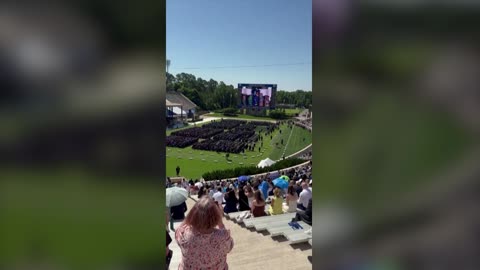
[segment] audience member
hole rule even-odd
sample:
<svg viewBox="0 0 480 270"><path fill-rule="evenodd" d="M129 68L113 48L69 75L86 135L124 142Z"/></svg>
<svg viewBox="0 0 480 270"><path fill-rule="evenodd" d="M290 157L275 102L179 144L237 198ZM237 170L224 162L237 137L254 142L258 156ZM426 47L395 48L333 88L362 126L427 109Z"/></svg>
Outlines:
<svg viewBox="0 0 480 270"><path fill-rule="evenodd" d="M252 204L254 199L254 192L253 188L249 185L248 185L243 189L245 189L245 193L248 199L248 204L249 208L252 208Z"/></svg>
<svg viewBox="0 0 480 270"><path fill-rule="evenodd" d="M239 200L239 208L238 206L239 211L245 211L250 210L250 206L249 199L246 193L247 193L246 191L248 187L249 186L243 186L245 187L240 187L238 192ZM252 199L253 201L253 198Z"/></svg>
<svg viewBox="0 0 480 270"><path fill-rule="evenodd" d="M198 201L192 208L184 221L177 230L175 236L177 242L181 250L182 256L178 269L228 269L227 258L227 254L232 250L234 243L229 230L225 228L222 219L222 213L216 202L207 196L205 196Z"/></svg>
<svg viewBox="0 0 480 270"><path fill-rule="evenodd" d="M299 196L299 198L297 202L298 203L297 208L304 210L308 207L308 203L309 201L312 197L312 192L309 188L307 183L303 181L302 185L302 189L303 189Z"/></svg>
<svg viewBox="0 0 480 270"><path fill-rule="evenodd" d="M229 187L225 195L225 202L224 212L227 213L237 212L238 210L237 208L238 200L236 196L235 191L234 189ZM232 185L231 185L232 187L234 186Z"/></svg>
<svg viewBox="0 0 480 270"><path fill-rule="evenodd" d="M187 210L187 206L185 202L183 202L183 203L177 206L175 206L171 207L171 215L172 219L177 220L183 220L185 217L185 213Z"/></svg>
<svg viewBox="0 0 480 270"><path fill-rule="evenodd" d="M199 199L202 198L202 197L207 195L206 192L204 185L203 187L202 185L199 189L198 193L198 197Z"/></svg>
<svg viewBox="0 0 480 270"><path fill-rule="evenodd" d="M302 191L303 190L301 184L301 180L299 180L298 182L297 180L295 187L294 185L295 189L295 190L297 194L297 196L300 196L300 194Z"/></svg>
<svg viewBox="0 0 480 270"><path fill-rule="evenodd" d="M292 219L292 221L302 221L306 223L311 226L312 224L312 198L310 198L308 202L308 206L305 210L297 209L297 212L295 218Z"/></svg>
<svg viewBox="0 0 480 270"><path fill-rule="evenodd" d="M283 209L282 204L283 206L283 200L281 196L281 193L280 188L276 187L275 188L273 192L274 196L274 197L272 200L269 211L270 214L273 215L283 214Z"/></svg>
<svg viewBox="0 0 480 270"><path fill-rule="evenodd" d="M222 192L222 187L218 187L216 192L214 193L212 197L217 203L220 207L222 207L223 201L224 196Z"/></svg>
<svg viewBox="0 0 480 270"><path fill-rule="evenodd" d="M252 204L251 212L254 217L266 216L265 209L265 201L260 190L256 190L254 194L254 199L252 203Z"/></svg>
<svg viewBox="0 0 480 270"><path fill-rule="evenodd" d="M287 192L286 199L286 211L290 213L292 213L296 212L297 206L298 196L293 185L289 185Z"/></svg>

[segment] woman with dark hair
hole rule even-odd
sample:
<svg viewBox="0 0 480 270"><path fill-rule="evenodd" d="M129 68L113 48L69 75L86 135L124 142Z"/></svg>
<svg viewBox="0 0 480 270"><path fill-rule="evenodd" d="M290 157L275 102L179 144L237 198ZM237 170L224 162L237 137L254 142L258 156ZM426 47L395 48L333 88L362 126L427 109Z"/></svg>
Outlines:
<svg viewBox="0 0 480 270"><path fill-rule="evenodd" d="M181 250L182 258L178 269L228 269L227 258L227 254L232 250L234 243L229 230L225 228L222 219L222 212L215 201L207 196L200 199L192 208L184 221L176 231L175 238Z"/></svg>
<svg viewBox="0 0 480 270"><path fill-rule="evenodd" d="M205 187L203 186L201 186L198 192L198 199L202 198L203 196L207 195L205 189Z"/></svg>
<svg viewBox="0 0 480 270"><path fill-rule="evenodd" d="M239 211L246 211L250 210L249 201L249 200L245 192L245 187L240 187L239 190L239 208L238 206Z"/></svg>
<svg viewBox="0 0 480 270"><path fill-rule="evenodd" d="M227 188L227 191L224 198L225 198L225 202L224 212L227 213L237 212L237 206L238 200L235 193L235 190L230 188Z"/></svg>
<svg viewBox="0 0 480 270"><path fill-rule="evenodd" d="M252 204L251 212L254 217L266 216L265 209L265 201L263 198L262 193L260 190L256 190L254 194L254 199L252 203Z"/></svg>

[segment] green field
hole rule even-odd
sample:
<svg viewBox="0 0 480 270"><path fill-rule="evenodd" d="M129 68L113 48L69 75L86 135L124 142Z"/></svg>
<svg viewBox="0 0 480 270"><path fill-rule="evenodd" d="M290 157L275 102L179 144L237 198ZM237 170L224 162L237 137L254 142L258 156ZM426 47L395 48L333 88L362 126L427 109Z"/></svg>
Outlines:
<svg viewBox="0 0 480 270"><path fill-rule="evenodd" d="M183 149L170 147L167 147L167 176L176 176L175 168L179 165L181 169L180 175L189 178L197 179L201 177L203 173L219 169L225 169L234 168L240 166L245 166L256 165L263 159L268 157L274 160L278 160L282 157L284 150L286 156L294 153L302 149L311 143L312 139L311 133L307 130L294 126L293 130L289 129L287 125L281 125L282 135L277 130L273 135L272 141L269 137L264 137L264 145L261 153L258 150L258 142L256 151L246 151L244 156L240 154L230 154L228 161L223 153L219 153L208 151L195 150L189 147ZM284 146L280 143L283 138ZM278 147L275 145L278 141Z"/></svg>
<svg viewBox="0 0 480 270"><path fill-rule="evenodd" d="M295 116L293 115L298 114L302 112L304 110L300 109L296 109L296 108L294 109L285 109L285 113L290 116Z"/></svg>
<svg viewBox="0 0 480 270"><path fill-rule="evenodd" d="M63 265L60 269L109 269L116 265L135 264L141 262L155 261L158 257L165 237L162 206L165 201L164 193L159 186L152 181L148 184L141 181L123 181L117 177L110 179L77 171L25 171L24 170L2 170L0 188L1 206L0 217L2 224L0 247L0 260L4 266L31 260L39 256Z"/></svg>

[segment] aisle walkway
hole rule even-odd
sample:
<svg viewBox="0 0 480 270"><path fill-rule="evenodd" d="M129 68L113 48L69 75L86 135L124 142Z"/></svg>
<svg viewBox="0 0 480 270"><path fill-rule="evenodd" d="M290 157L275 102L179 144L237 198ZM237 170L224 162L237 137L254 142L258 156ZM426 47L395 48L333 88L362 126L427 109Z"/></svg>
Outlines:
<svg viewBox="0 0 480 270"><path fill-rule="evenodd" d="M264 235L255 231L251 231L231 221L224 218L224 225L231 230L231 234L235 243L232 251L227 258L230 270L282 269L299 270L312 269L312 265L307 257L312 255L312 250L310 244L305 244L293 246L281 239L275 240L269 235ZM174 240L170 246L174 253L170 267L171 270L177 269L181 258L181 252L178 246ZM188 198L187 203L188 209L191 209L196 201ZM174 239L174 233L170 232L173 239ZM174 226L178 227L179 223Z"/></svg>

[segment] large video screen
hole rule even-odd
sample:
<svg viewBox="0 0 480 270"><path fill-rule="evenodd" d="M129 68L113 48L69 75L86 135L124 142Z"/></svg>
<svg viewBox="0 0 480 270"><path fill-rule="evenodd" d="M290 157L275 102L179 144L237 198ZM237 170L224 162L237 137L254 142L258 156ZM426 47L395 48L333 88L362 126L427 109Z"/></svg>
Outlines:
<svg viewBox="0 0 480 270"><path fill-rule="evenodd" d="M244 108L255 107L260 108L275 109L275 97L277 88L277 84L238 84L239 98L239 107Z"/></svg>

